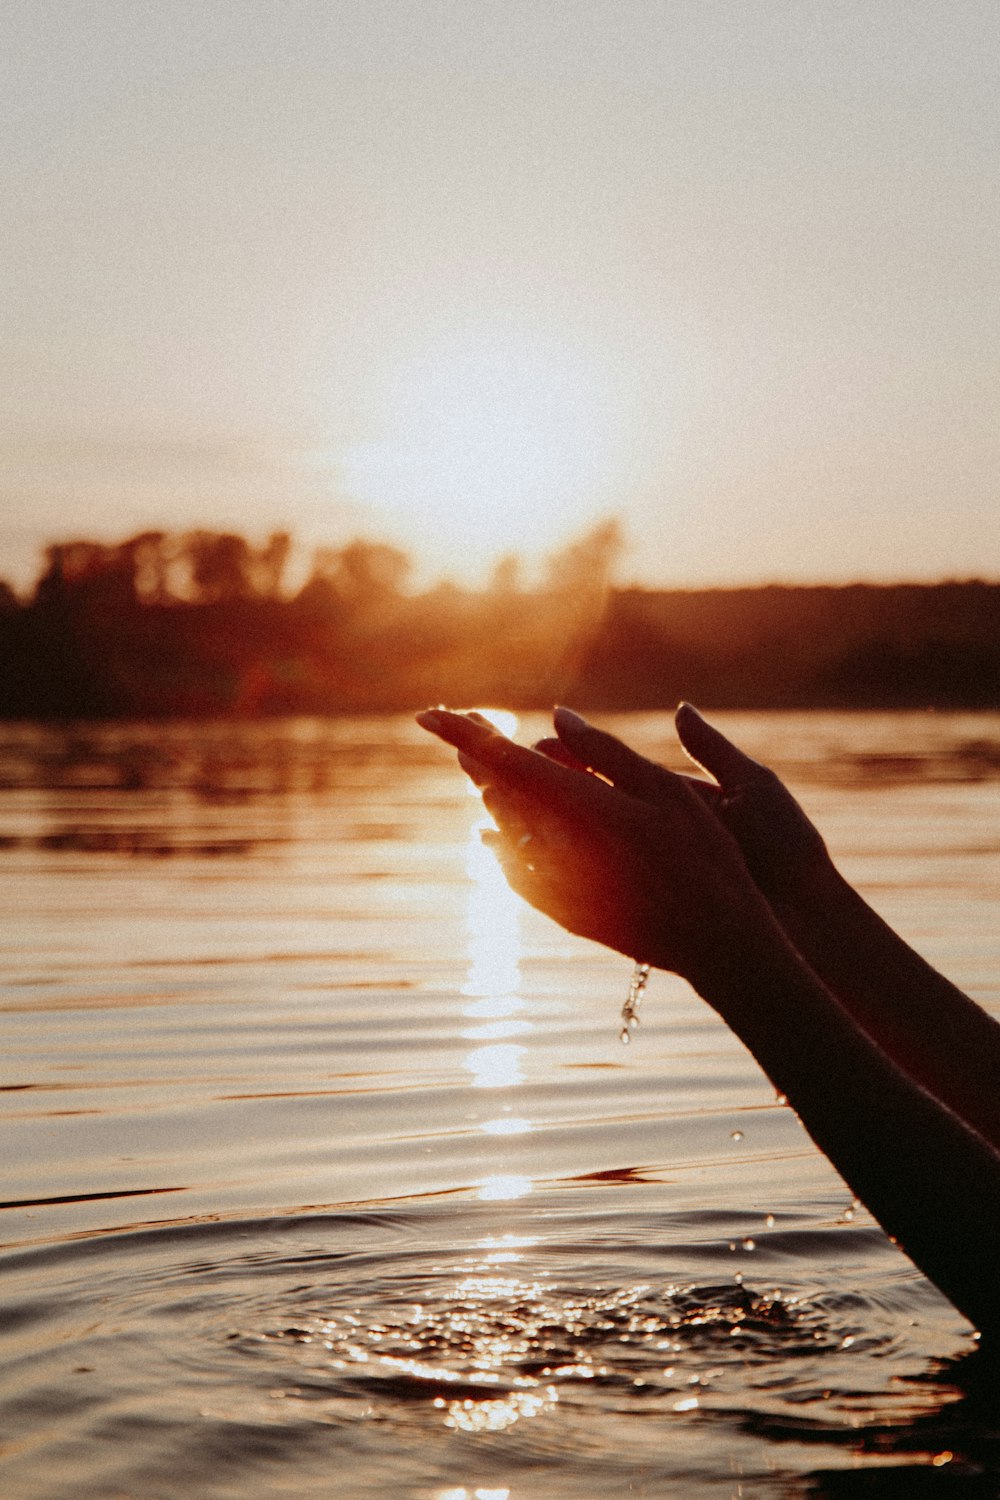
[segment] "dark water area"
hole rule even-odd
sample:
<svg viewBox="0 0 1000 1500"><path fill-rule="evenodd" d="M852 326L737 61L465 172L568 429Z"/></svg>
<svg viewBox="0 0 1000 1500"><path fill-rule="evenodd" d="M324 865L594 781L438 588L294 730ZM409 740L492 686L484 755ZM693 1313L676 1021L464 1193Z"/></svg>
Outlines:
<svg viewBox="0 0 1000 1500"><path fill-rule="evenodd" d="M477 835L482 813L440 747L403 718L201 724L9 725L0 729L0 1040L0 1494L13 1500L77 1497L410 1496L425 1500L522 1500L536 1496L1000 1496L1000 1388L967 1326L860 1209L735 1039L681 981L653 974L633 1045L617 1041L629 965L560 931L510 898ZM910 941L989 1009L1000 1007L1000 715L729 714L723 727L791 780L849 877ZM674 758L666 719L632 714L612 723L649 752Z"/></svg>

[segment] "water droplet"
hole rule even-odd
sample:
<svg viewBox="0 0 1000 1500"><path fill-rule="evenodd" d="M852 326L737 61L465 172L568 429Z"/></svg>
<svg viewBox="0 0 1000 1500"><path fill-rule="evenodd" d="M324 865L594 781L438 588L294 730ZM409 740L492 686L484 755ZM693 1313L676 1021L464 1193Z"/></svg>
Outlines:
<svg viewBox="0 0 1000 1500"><path fill-rule="evenodd" d="M639 1007L649 979L651 965L635 962L631 976L628 993L621 1011L622 1029L619 1035L623 1044L627 1044L630 1038L630 1033L639 1023Z"/></svg>
<svg viewBox="0 0 1000 1500"><path fill-rule="evenodd" d="M780 1092L776 1094L776 1103L780 1106L787 1106L788 1102L787 1095Z"/></svg>
<svg viewBox="0 0 1000 1500"><path fill-rule="evenodd" d="M769 1213L766 1217L765 1222L765 1226L772 1229L775 1225L775 1218L773 1214Z"/></svg>
<svg viewBox="0 0 1000 1500"><path fill-rule="evenodd" d="M751 1238L744 1238L741 1243L742 1247L745 1251L754 1251L756 1248L756 1242Z"/></svg>
<svg viewBox="0 0 1000 1500"><path fill-rule="evenodd" d="M734 1130L730 1133L732 1139L735 1141L741 1141L744 1137L743 1132L739 1130Z"/></svg>

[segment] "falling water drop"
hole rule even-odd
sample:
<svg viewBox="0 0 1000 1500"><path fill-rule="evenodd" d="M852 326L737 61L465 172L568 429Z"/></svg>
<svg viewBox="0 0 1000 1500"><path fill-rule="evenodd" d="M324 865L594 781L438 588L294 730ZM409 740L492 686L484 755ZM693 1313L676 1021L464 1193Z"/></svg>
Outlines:
<svg viewBox="0 0 1000 1500"><path fill-rule="evenodd" d="M619 1034L621 1042L626 1045L630 1042L631 1033L639 1024L639 1007L649 979L650 965L636 961L631 975L628 993L621 1012L622 1028Z"/></svg>

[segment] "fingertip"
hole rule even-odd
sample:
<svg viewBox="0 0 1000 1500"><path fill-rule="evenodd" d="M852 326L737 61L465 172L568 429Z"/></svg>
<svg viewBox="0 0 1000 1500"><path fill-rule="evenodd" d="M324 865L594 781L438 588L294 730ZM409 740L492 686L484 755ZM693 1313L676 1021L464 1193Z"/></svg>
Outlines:
<svg viewBox="0 0 1000 1500"><path fill-rule="evenodd" d="M675 728L685 754L692 763L710 774L716 774L716 766L708 764L713 744L717 743L717 732L693 705L685 700L678 705L674 718Z"/></svg>
<svg viewBox="0 0 1000 1500"><path fill-rule="evenodd" d="M532 749L549 759L570 769L578 771L586 771L586 766L558 738L550 737L544 737L533 744Z"/></svg>
<svg viewBox="0 0 1000 1500"><path fill-rule="evenodd" d="M558 733L578 734L589 731L593 728L583 717L566 707L561 705L555 707L553 714L553 722Z"/></svg>

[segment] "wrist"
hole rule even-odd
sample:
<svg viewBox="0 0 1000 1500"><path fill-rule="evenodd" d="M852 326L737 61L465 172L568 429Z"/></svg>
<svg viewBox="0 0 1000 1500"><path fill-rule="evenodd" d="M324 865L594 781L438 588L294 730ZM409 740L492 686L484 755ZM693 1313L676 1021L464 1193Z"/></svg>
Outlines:
<svg viewBox="0 0 1000 1500"><path fill-rule="evenodd" d="M761 897L728 909L725 920L713 926L710 943L698 953L684 976L701 997L728 1018L734 1004L740 1003L764 978L769 982L776 973L787 974L804 966L780 920L767 902Z"/></svg>
<svg viewBox="0 0 1000 1500"><path fill-rule="evenodd" d="M824 855L795 886L769 899L772 909L779 924L798 947L801 939L819 938L829 930L843 933L844 923L849 921L854 913L865 904L851 885L840 873L828 855Z"/></svg>

